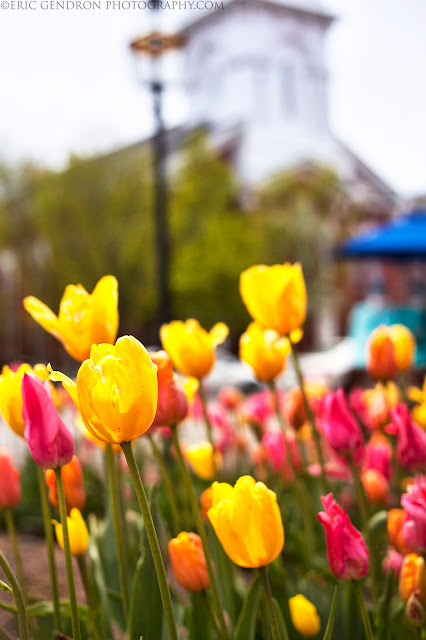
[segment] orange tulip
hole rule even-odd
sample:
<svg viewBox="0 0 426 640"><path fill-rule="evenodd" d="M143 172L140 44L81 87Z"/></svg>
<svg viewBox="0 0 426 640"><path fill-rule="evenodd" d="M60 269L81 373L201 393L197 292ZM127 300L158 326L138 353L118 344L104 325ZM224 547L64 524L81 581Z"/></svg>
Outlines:
<svg viewBox="0 0 426 640"><path fill-rule="evenodd" d="M405 514L403 509L392 508L389 512L388 517L387 528L389 540L396 550L403 555L409 554L412 550L404 541L402 533L402 528L404 520Z"/></svg>
<svg viewBox="0 0 426 640"><path fill-rule="evenodd" d="M425 563L423 558L414 553L410 553L404 557L399 578L399 594L406 603L415 590L418 598L423 605L426 606L426 578Z"/></svg>
<svg viewBox="0 0 426 640"><path fill-rule="evenodd" d="M86 498L83 481L83 476L80 461L75 454L71 461L62 467L61 472L64 488L66 504L68 513L72 508L76 508L81 511L84 507ZM49 489L49 501L59 512L57 490L55 473L53 469L48 469L45 477L46 483Z"/></svg>
<svg viewBox="0 0 426 640"><path fill-rule="evenodd" d="M386 501L389 495L389 482L381 472L373 468L364 468L361 472L361 480L368 500L373 503L382 503Z"/></svg>
<svg viewBox="0 0 426 640"><path fill-rule="evenodd" d="M377 379L393 379L397 373L408 370L413 365L415 354L416 345L414 337L410 330L404 326L396 324L389 326L382 325L375 329L370 335L367 347L368 353L368 357L367 368L371 376Z"/></svg>
<svg viewBox="0 0 426 640"><path fill-rule="evenodd" d="M209 588L210 584L206 564L205 558L200 537L194 533L181 532L177 537L169 541L169 554L173 573L177 581L183 588L192 593L196 593Z"/></svg>

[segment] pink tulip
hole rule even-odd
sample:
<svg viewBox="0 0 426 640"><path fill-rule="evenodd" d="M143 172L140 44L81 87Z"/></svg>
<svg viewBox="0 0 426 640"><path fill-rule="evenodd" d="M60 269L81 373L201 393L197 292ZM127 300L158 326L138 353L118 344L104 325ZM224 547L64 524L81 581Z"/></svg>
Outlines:
<svg viewBox="0 0 426 640"><path fill-rule="evenodd" d="M22 381L23 411L23 416L25 424L25 438L33 458L38 465L45 469L61 467L70 462L74 454L74 441L70 432L58 414L53 401L49 382L41 380L34 376L25 374Z"/></svg>
<svg viewBox="0 0 426 640"><path fill-rule="evenodd" d="M324 398L321 409L319 419L319 424L324 435L327 441L334 451L340 455L344 455L353 454L358 451L362 444L362 434L359 426L349 409L344 393L343 389L339 389L338 391L329 393Z"/></svg>
<svg viewBox="0 0 426 640"><path fill-rule="evenodd" d="M363 578L367 575L369 567L369 553L362 534L352 524L345 510L338 506L331 493L321 498L325 511L318 513L318 518L325 528L328 559L331 570L338 579L358 580Z"/></svg>
<svg viewBox="0 0 426 640"><path fill-rule="evenodd" d="M288 468L287 459L287 446L289 450L295 469L300 469L301 463L295 435L290 432L286 435L285 441L281 431L269 431L263 435L262 440L263 446L276 473L283 471L287 480L291 479L291 469Z"/></svg>
<svg viewBox="0 0 426 640"><path fill-rule="evenodd" d="M424 468L426 464L426 433L412 421L407 405L401 404L391 411L391 424L385 429L389 433L396 434L397 438L397 449L396 449L398 461L405 467L412 470Z"/></svg>
<svg viewBox="0 0 426 640"><path fill-rule="evenodd" d="M265 390L254 394L250 396L244 401L240 407L240 412L242 420L250 423L262 428L266 428L266 422L274 415L275 409L273 398L269 390Z"/></svg>
<svg viewBox="0 0 426 640"><path fill-rule="evenodd" d="M11 456L5 447L0 447L0 509L7 509L15 506L21 501L21 496L20 473L14 464Z"/></svg>
<svg viewBox="0 0 426 640"><path fill-rule="evenodd" d="M395 575L395 578L399 576L401 569L402 563L404 556L392 547L388 547L386 554L382 562L382 568L384 573L387 574L392 571Z"/></svg>
<svg viewBox="0 0 426 640"><path fill-rule="evenodd" d="M408 487L407 492L401 498L401 504L405 511L404 521L402 531L404 542L413 549L423 553L426 552L426 476L421 475Z"/></svg>
<svg viewBox="0 0 426 640"><path fill-rule="evenodd" d="M379 472L388 480L390 479L391 473L392 448L383 435L380 433L380 437L372 439L365 448L365 458L363 466L367 469L374 469Z"/></svg>

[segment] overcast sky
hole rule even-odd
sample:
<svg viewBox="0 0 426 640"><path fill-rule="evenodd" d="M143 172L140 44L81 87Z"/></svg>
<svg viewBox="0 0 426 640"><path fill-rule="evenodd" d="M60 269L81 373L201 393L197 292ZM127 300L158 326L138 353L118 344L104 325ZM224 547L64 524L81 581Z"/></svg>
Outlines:
<svg viewBox="0 0 426 640"><path fill-rule="evenodd" d="M149 11L103 10L99 11L7 10L0 9L0 157L9 160L28 158L59 168L71 152L94 152L111 149L134 142L149 134L152 127L150 99L137 84L135 70L128 52L128 41L149 29ZM323 4L339 16L329 35L327 53L330 72L330 114L333 131L394 188L404 195L426 193L426 85L425 81L426 49L426 0L324 0ZM167 124L176 124L184 115L183 102L172 91L167 99ZM189 21L194 11L162 11L162 20L170 26Z"/></svg>

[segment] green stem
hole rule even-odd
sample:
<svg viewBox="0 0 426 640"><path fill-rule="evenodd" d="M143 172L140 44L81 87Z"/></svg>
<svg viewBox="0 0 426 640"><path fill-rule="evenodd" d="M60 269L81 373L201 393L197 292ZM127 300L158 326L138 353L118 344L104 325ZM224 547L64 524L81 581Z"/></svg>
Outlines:
<svg viewBox="0 0 426 640"><path fill-rule="evenodd" d="M175 536L181 531L179 514L170 477L161 452L152 435L148 434L154 456L160 469L162 476L170 508L172 522L173 534Z"/></svg>
<svg viewBox="0 0 426 640"><path fill-rule="evenodd" d="M61 631L60 605L56 567L54 553L54 542L52 525L51 520L51 516L44 473L42 469L37 465L38 480L44 528L47 546L48 559L52 596L54 612L53 616L54 620L54 626L57 631Z"/></svg>
<svg viewBox="0 0 426 640"><path fill-rule="evenodd" d="M210 616L216 631L218 637L221 637L222 633L217 617L215 614L211 604L207 590L203 589L202 594L204 599Z"/></svg>
<svg viewBox="0 0 426 640"><path fill-rule="evenodd" d="M127 566L126 551L124 541L118 491L119 492L115 462L113 449L111 444L107 444L106 448L107 470L113 522L116 545L117 556L120 585L123 597L122 601L125 618L127 618L129 607L129 597L127 573Z"/></svg>
<svg viewBox="0 0 426 640"><path fill-rule="evenodd" d="M4 514L10 540L11 540L18 578L21 587L25 602L28 602L28 595L25 578L20 551L18 538L17 534L12 510L8 508L4 510Z"/></svg>
<svg viewBox="0 0 426 640"><path fill-rule="evenodd" d="M199 384L199 394L201 402L203 414L207 432L208 440L211 445L212 449L213 471L214 477L216 477L217 468L216 464L215 451L213 436L213 426L208 413L208 407L207 398L204 389L202 385L202 381L200 379Z"/></svg>
<svg viewBox="0 0 426 640"><path fill-rule="evenodd" d="M63 536L63 540L67 575L69 595L71 612L72 624L73 640L81 640L80 628L78 612L72 561L67 520L67 513L64 489L61 472L61 468L56 468L55 471L58 499Z"/></svg>
<svg viewBox="0 0 426 640"><path fill-rule="evenodd" d="M12 590L16 606L18 618L19 630L19 640L29 640L28 629L28 624L23 594L20 586L8 562L2 552L0 550L0 565L4 572Z"/></svg>
<svg viewBox="0 0 426 640"><path fill-rule="evenodd" d="M264 600L270 622L271 627L271 631L273 640L282 640L277 617L276 613L271 589L267 571L267 567L259 567L259 573L262 583L264 595Z"/></svg>
<svg viewBox="0 0 426 640"><path fill-rule="evenodd" d="M311 426L314 442L316 452L321 469L321 478L323 491L325 495L329 493L329 489L325 469L325 464L320 441L320 435L316 426L313 414L307 397L304 385L303 377L296 348L289 335L288 337L289 343L291 347L293 362L299 386L301 390L306 415Z"/></svg>
<svg viewBox="0 0 426 640"><path fill-rule="evenodd" d="M95 612L95 604L93 596L92 588L92 584L88 573L85 554L77 557L77 560L82 580L86 595L88 607L92 635L95 640L102 640L98 628L96 621Z"/></svg>
<svg viewBox="0 0 426 640"><path fill-rule="evenodd" d="M283 413L280 405L278 392L275 381L270 381L269 386L274 399L275 409L277 417L283 436L287 464L291 470L294 480L296 489L301 507L305 534L305 538L309 559L312 559L315 548L315 541L311 517L311 513L313 513L312 507L308 493L303 479L300 478L296 471L293 458L291 454L289 442L286 437L287 434L293 432L292 428L287 422L286 418Z"/></svg>
<svg viewBox="0 0 426 640"><path fill-rule="evenodd" d="M377 612L377 603L379 595L379 590L377 584L377 572L376 553L370 533L369 524L368 508L365 493L360 478L359 471L351 459L349 463L355 487L358 502L361 510L362 526L369 553L369 561L371 569L372 590L375 609Z"/></svg>
<svg viewBox="0 0 426 640"><path fill-rule="evenodd" d="M168 630L169 640L178 640L178 636L169 587L168 584L163 560L160 549L156 532L140 474L135 459L131 442L122 442L121 446L127 461L144 521L147 535L154 563L161 595L166 622Z"/></svg>
<svg viewBox="0 0 426 640"><path fill-rule="evenodd" d="M362 619L367 640L374 640L374 638L369 615L365 605L365 603L361 585L360 582L355 580L353 583L355 592L358 602L359 607L361 614Z"/></svg>
<svg viewBox="0 0 426 640"><path fill-rule="evenodd" d="M222 632L222 639L228 640L228 631L226 625L214 570L210 554L206 533L198 505L197 498L192 483L190 475L186 466L180 445L176 425L172 425L171 430L173 439L173 443L176 451L179 466L186 494L189 498L193 517L201 540L206 562L206 565L209 577L211 591L214 604Z"/></svg>

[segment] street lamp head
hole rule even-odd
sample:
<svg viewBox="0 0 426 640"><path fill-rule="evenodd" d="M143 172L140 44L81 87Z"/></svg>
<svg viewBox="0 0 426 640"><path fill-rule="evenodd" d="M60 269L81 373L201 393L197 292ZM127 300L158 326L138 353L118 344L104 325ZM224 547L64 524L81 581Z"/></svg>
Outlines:
<svg viewBox="0 0 426 640"><path fill-rule="evenodd" d="M184 39L182 34L166 34L156 31L154 31L145 36L134 40L130 43L130 47L134 55L140 55L152 58L157 58L174 49L178 49L182 47L184 43Z"/></svg>

